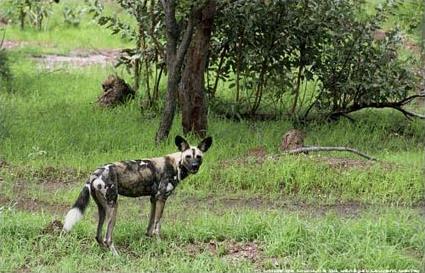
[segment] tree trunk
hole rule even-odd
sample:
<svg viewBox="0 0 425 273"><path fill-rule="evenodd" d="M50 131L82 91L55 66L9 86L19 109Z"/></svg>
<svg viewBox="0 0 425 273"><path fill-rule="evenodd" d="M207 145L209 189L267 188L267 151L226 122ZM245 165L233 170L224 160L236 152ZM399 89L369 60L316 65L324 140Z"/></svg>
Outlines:
<svg viewBox="0 0 425 273"><path fill-rule="evenodd" d="M188 50L184 69L182 73L182 77L179 88L179 95L182 112L182 124L184 134L193 133L201 137L205 137L207 130L207 112L208 108L205 93L205 87L204 76L207 64L209 46L216 8L216 0L209 0L199 15L199 23L197 27Z"/></svg>
<svg viewBox="0 0 425 273"><path fill-rule="evenodd" d="M181 78L181 69L189 46L193 35L194 23L194 12L192 11L180 43L178 45L179 38L181 35L181 31L177 22L176 15L176 4L175 0L162 0L165 16L165 22L167 33L167 37L166 60L168 73L167 88L167 93L162 117L155 139L156 143L158 144L167 138L171 129L175 113L178 86Z"/></svg>
<svg viewBox="0 0 425 273"><path fill-rule="evenodd" d="M20 16L19 14L20 20L20 29L23 30L24 30L25 26L25 22L26 12L24 11L24 7L21 7L20 10Z"/></svg>

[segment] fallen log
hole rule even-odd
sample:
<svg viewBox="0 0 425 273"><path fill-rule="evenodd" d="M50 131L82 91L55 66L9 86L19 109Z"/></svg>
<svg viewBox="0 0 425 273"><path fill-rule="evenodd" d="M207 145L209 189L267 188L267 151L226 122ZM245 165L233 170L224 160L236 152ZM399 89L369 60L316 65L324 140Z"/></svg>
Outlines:
<svg viewBox="0 0 425 273"><path fill-rule="evenodd" d="M309 152L326 151L346 151L354 153L365 158L369 160L376 161L377 159L357 150L353 148L347 147L331 147L311 146L304 146L306 147L302 147L293 149L286 151L287 153L292 154L305 153Z"/></svg>

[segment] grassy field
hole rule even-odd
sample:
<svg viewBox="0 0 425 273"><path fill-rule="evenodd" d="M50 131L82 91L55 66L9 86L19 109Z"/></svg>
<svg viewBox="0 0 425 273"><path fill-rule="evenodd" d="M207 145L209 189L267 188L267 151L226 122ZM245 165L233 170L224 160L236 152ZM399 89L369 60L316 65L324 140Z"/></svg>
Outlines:
<svg viewBox="0 0 425 273"><path fill-rule="evenodd" d="M215 142L207 154L201 172L181 183L166 205L161 240L147 238L144 233L148 220L149 202L147 198L121 198L114 241L121 256L115 257L99 248L95 240L96 210L92 201L84 220L69 234L60 234L58 224L76 198L88 174L99 165L117 160L147 158L177 151L172 138L157 148L153 141L160 117L141 114L138 101L110 110L100 110L94 102L101 91L100 83L107 75L116 71L113 67L97 65L85 67L60 66L49 71L31 57L35 54L66 54L75 50L91 52L95 49L115 49L127 46L128 42L110 35L85 17L80 28L66 28L62 26L59 10L63 7L58 5L47 30L40 32L30 30L23 32L14 27L7 28L5 40L26 42L9 50L14 78L11 92L0 88L0 223L0 272L93 272L104 271L137 272L249 271L277 269L320 270L366 269L371 270L423 270L425 260L425 195L424 164L425 124L418 120L409 122L399 113L391 111L363 111L354 115L355 123L344 119L333 123L312 123L303 128L306 133L306 145L341 146L355 147L379 159L375 162L366 161L352 154L340 153L327 153L293 156L280 154L278 149L283 134L292 127L291 121L283 120L268 122L232 122L210 114L210 132ZM182 134L178 117L170 135ZM127 78L125 72L117 71Z"/></svg>

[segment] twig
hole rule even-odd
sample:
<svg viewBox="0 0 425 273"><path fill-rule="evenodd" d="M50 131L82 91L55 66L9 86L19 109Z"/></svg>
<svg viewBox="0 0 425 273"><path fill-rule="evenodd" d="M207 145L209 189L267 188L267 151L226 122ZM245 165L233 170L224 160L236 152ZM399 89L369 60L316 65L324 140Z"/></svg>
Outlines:
<svg viewBox="0 0 425 273"><path fill-rule="evenodd" d="M294 149L287 151L287 153L292 154L296 154L306 152L325 151L347 151L352 152L361 156L369 160L376 161L377 159L355 149L347 147L329 147L313 146L309 146L307 147L303 147Z"/></svg>

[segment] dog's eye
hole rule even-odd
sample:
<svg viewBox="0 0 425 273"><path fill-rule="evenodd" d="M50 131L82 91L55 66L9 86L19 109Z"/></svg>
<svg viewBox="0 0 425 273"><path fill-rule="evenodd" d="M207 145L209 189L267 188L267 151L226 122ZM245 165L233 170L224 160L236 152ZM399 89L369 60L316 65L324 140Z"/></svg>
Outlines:
<svg viewBox="0 0 425 273"><path fill-rule="evenodd" d="M199 155L196 156L197 159L201 159L203 157Z"/></svg>
<svg viewBox="0 0 425 273"><path fill-rule="evenodd" d="M186 159L190 159L191 157L191 155L186 155L185 157Z"/></svg>

